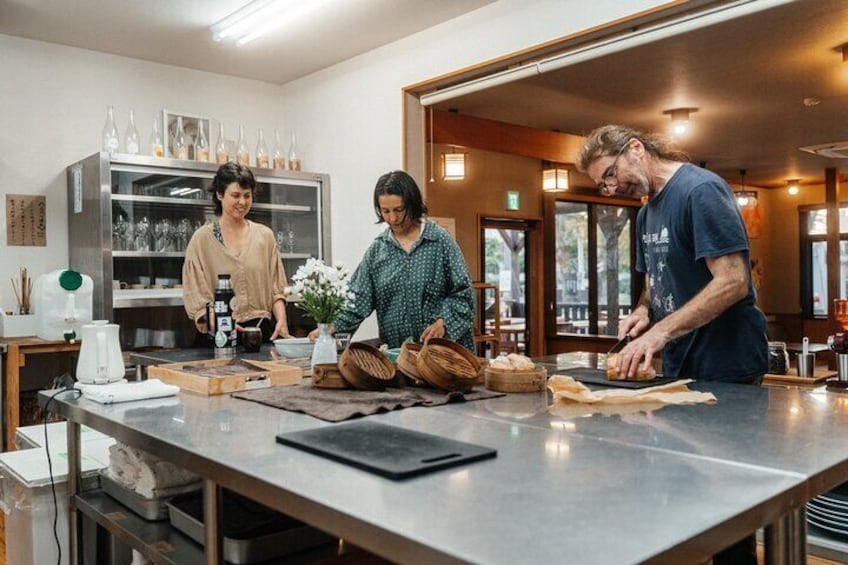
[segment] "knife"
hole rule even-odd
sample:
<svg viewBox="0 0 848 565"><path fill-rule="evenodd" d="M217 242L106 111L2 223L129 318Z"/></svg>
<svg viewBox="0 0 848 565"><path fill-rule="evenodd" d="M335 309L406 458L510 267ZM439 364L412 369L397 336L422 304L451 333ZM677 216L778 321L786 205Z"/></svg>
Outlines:
<svg viewBox="0 0 848 565"><path fill-rule="evenodd" d="M607 355L619 352L630 340L630 337L627 333L623 338L618 341L607 353Z"/></svg>

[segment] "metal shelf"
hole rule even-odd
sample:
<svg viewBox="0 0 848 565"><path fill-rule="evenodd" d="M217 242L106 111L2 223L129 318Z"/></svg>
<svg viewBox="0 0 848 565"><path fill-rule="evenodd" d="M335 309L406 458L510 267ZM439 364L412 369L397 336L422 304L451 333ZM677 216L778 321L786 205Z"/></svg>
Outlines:
<svg viewBox="0 0 848 565"><path fill-rule="evenodd" d="M167 252L145 251L112 251L112 257L115 259L136 259L159 258L185 258L185 252ZM281 259L307 259L313 255L309 253L296 253L280 252Z"/></svg>
<svg viewBox="0 0 848 565"><path fill-rule="evenodd" d="M78 510L95 521L117 539L139 552L146 558L158 564L177 565L202 563L205 559L202 546L175 530L168 521L153 522L145 520L98 489L80 493L75 496L75 504Z"/></svg>
<svg viewBox="0 0 848 565"><path fill-rule="evenodd" d="M189 206L212 209L212 203L205 199L195 199L158 196L135 195L129 194L112 194L112 202L122 202L141 203L172 206ZM312 212L314 208L310 206L302 205L278 204L266 203L252 203L251 209L274 211L282 211L306 213Z"/></svg>

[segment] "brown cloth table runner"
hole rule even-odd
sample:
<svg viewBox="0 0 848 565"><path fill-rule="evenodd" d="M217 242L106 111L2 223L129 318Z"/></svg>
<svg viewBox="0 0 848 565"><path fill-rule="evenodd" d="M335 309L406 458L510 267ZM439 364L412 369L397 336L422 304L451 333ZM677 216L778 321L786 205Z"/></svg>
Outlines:
<svg viewBox="0 0 848 565"><path fill-rule="evenodd" d="M247 400L290 411L301 412L329 422L338 422L354 418L416 406L436 406L456 402L462 402L500 397L504 394L481 389L475 389L468 393L448 392L419 388L388 389L381 392L351 390L321 389L305 384L298 386L282 386L232 393L232 397Z"/></svg>

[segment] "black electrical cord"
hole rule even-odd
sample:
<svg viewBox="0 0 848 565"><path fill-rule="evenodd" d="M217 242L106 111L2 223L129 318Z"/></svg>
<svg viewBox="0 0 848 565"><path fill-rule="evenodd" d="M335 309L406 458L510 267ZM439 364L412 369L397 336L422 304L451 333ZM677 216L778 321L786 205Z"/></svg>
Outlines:
<svg viewBox="0 0 848 565"><path fill-rule="evenodd" d="M82 391L71 388L62 388L51 395L45 404L44 409L45 414L43 419L44 433L44 443L48 466L49 476L52 494L54 513L52 526L54 539L56 543L58 554L57 565L61 565L62 559L62 554L61 545L58 534L58 504L49 446L47 425L48 423L48 410L51 403L59 394L66 392L71 392L75 394L77 399L82 395ZM68 468L68 476L74 471Z"/></svg>

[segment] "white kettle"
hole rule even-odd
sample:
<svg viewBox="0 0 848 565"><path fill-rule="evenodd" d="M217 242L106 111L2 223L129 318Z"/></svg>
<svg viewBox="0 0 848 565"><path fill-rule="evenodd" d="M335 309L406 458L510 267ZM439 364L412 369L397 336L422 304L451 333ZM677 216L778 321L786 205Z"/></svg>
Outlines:
<svg viewBox="0 0 848 565"><path fill-rule="evenodd" d="M84 384L105 384L123 379L125 371L119 340L119 325L110 323L106 320L97 320L82 326L82 343L76 371L77 380Z"/></svg>

